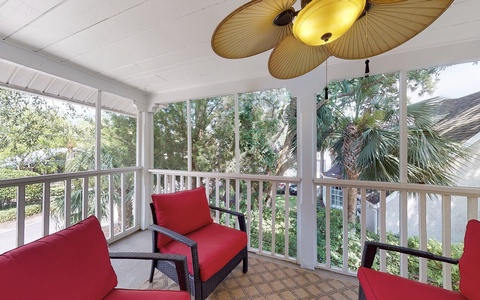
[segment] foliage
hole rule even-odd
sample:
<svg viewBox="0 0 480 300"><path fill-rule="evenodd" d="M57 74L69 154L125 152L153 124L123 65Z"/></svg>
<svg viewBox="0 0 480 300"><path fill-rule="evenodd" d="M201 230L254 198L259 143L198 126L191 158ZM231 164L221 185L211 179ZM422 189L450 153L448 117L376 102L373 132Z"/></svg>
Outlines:
<svg viewBox="0 0 480 300"><path fill-rule="evenodd" d="M288 118L284 117L285 111L285 106L289 104L290 95L284 90L269 90L239 95L240 148L241 157L240 162L240 172L250 174L275 174L279 163L279 151L285 142Z"/></svg>
<svg viewBox="0 0 480 300"><path fill-rule="evenodd" d="M331 98L323 104L332 111L336 123L331 124L332 116L328 116L325 120L320 120L320 128L327 127L329 131L322 132L328 144L333 145L333 150L336 156L335 161L343 165L345 161L355 160L354 167L358 173L358 178L347 178L352 179L395 182L399 180L399 146L398 142L399 132L399 113L398 94L396 74L382 74L368 77L337 81L330 84ZM465 158L467 154L460 145L439 135L434 128L438 116L432 114L434 107L439 104L437 99L432 99L421 102L409 104L407 108L408 128L408 182L419 182L432 184L449 185L453 184L452 172L458 167L458 162L461 158ZM422 94L430 92L434 85L438 72L438 68L424 70L410 71L408 85L412 89L419 89L418 93ZM358 132L351 143L353 147L358 147L358 152L355 159L346 160L348 155L342 147L346 142L345 129L348 124L354 124Z"/></svg>
<svg viewBox="0 0 480 300"><path fill-rule="evenodd" d="M74 148L84 140L85 132L81 126L71 124L68 120L75 114L71 105L66 104L60 106L44 98L23 93L0 89L0 122L3 126L0 130L0 162L4 165L12 166L16 169L31 170L41 174L46 174L58 172L62 172L68 155L73 154Z"/></svg>
<svg viewBox="0 0 480 300"><path fill-rule="evenodd" d="M234 172L233 162L235 155L234 145L235 145L234 123L235 117L233 96L226 96L192 101L191 105L192 127L192 170L212 172Z"/></svg>
<svg viewBox="0 0 480 300"><path fill-rule="evenodd" d="M274 234L275 236L275 243L274 252L281 255L285 255L285 248L286 238L288 235L288 251L287 256L293 257L297 257L297 211L296 207L297 197L293 196L289 197L288 226L288 234L286 231L285 214L286 216L285 196L277 195L275 202L275 228L272 228L273 212L272 206L262 206L261 214L259 206L252 205L250 213L250 246L259 249L260 245L260 228L262 233L261 238L262 251L267 252L272 252L272 240ZM240 202L240 211L246 212L246 197ZM256 197L252 196L252 202L257 204ZM260 221L260 215L262 218Z"/></svg>
<svg viewBox="0 0 480 300"><path fill-rule="evenodd" d="M0 223L16 220L17 216L17 208L8 208L10 209L0 210ZM41 204L30 204L32 205L27 205L25 208L25 216L27 217L36 215L42 212L42 208Z"/></svg>
<svg viewBox="0 0 480 300"><path fill-rule="evenodd" d="M339 267L343 267L343 220L342 211L338 209L332 209L330 215L330 245L331 265ZM360 224L349 224L348 235L348 268L351 270L357 270L360 265L362 254L361 250L360 229ZM326 262L326 238L325 208L319 208L317 214L317 218L318 260L321 264ZM436 286L442 286L443 281L442 270L442 263L430 260L428 260L427 265L429 283ZM400 274L400 254L393 252L387 252L386 259L386 272L393 274ZM409 278L418 280L419 274L419 259L414 257L408 257L408 274ZM442 255L442 243L430 238L427 242L427 251L431 252L437 255ZM458 290L459 276L458 266L452 266L452 282L454 290ZM452 244L452 257L459 258L463 251L463 243ZM408 238L407 247L414 249L419 249L419 240L418 236L413 236ZM399 237L389 232L386 234L386 243L395 245L399 245ZM372 240L379 241L379 236L367 230L367 240ZM378 270L380 265L378 254L374 262L373 268Z"/></svg>
<svg viewBox="0 0 480 300"><path fill-rule="evenodd" d="M275 235L275 247L274 252L281 255L285 255L285 196L277 196L276 200L275 229L272 229L272 207L264 206L261 212L262 219L260 221L260 211L259 207L252 208L250 214L250 247L266 252L272 252L272 231ZM343 214L342 210L336 209L330 209L330 252L331 266L343 268L343 245L344 241ZM360 238L360 224L348 224L347 232L348 236L348 269L356 271L360 265L362 256L362 246ZM319 205L317 212L317 259L319 263L326 263L326 210ZM288 256L297 257L297 220L296 197L290 197L288 245ZM437 286L442 286L443 282L442 269L442 263L427 260L428 283ZM400 254L393 252L386 252L386 272L393 274L400 274ZM418 280L419 272L419 259L414 257L408 257L408 276L412 279ZM427 250L437 255L442 255L442 243L430 238L427 242ZM458 290L459 275L458 266L452 266L452 284L454 290ZM459 258L463 251L463 243L452 244L452 257ZM407 247L414 249L419 249L419 239L416 235L408 238ZM386 243L395 245L399 245L399 236L388 232L386 236ZM367 230L366 235L368 240L380 241L379 235ZM246 213L246 197L243 197L240 204L240 211ZM377 255L373 265L373 269L379 269L379 256ZM220 218L220 222L224 224L226 220L223 214ZM230 219L231 226L235 226L235 219ZM214 204L214 196L209 201ZM262 248L260 248L260 236ZM260 223L262 229L260 234Z"/></svg>
<svg viewBox="0 0 480 300"><path fill-rule="evenodd" d="M128 167L136 165L136 156L137 122L136 118L131 117L107 112L102 112L102 147L103 155L101 156L102 160L113 159L115 160L112 162L102 162L102 165L120 167Z"/></svg>
<svg viewBox="0 0 480 300"><path fill-rule="evenodd" d="M17 191L16 187L7 187L5 188L0 188L0 210L16 206L17 196ZM18 170L4 169L0 169L0 180L5 179L20 178L38 176L38 174L34 172L28 171ZM32 202L41 201L42 197L42 193L43 189L41 184L31 184L26 186L25 190L26 196L26 203Z"/></svg>
<svg viewBox="0 0 480 300"><path fill-rule="evenodd" d="M187 170L187 118L186 105L185 101L180 103L173 103L157 112L154 116L154 168L164 169Z"/></svg>
<svg viewBox="0 0 480 300"><path fill-rule="evenodd" d="M399 159L400 147L398 142L400 134L399 113L400 107L397 74L383 74L366 77L335 81L329 84L330 97L326 99L318 99L317 114L318 150L330 149L334 157L334 163L340 165L343 172L343 178L351 180L361 180L395 182L400 180L400 163ZM455 180L454 175L469 154L463 146L442 136L434 129L438 116L433 108L439 104L437 98L407 105L407 112L407 178L408 182L442 185L453 185ZM431 93L434 89L441 68L409 71L407 85L410 90L421 95ZM355 222L356 194L352 188L348 194L348 210L349 222Z"/></svg>
<svg viewBox="0 0 480 300"><path fill-rule="evenodd" d="M76 172L96 169L95 162L94 134L95 126L91 110L69 104L64 104L29 94L0 89L0 120L2 124L0 131L0 163L22 170L35 170L42 174L49 174L61 172ZM102 130L101 169L125 167L136 165L136 119L112 113L102 112ZM51 214L61 225L64 217L64 183L53 184L51 191ZM83 189L81 180L72 180L71 208L72 222L78 222L82 216ZM127 226L133 225L133 176L126 175L124 183L126 187L124 208L126 208ZM0 189L0 208L15 205L16 188ZM108 180L101 178L101 204L102 210L99 214L107 217L108 211L106 207L109 201ZM26 189L27 201L40 201L42 197L42 185L28 185ZM95 208L95 178L90 178L88 184L89 214L93 213ZM0 173L0 178L15 178L39 175L32 172L5 170ZM113 180L115 205L120 206L120 176L115 175Z"/></svg>
<svg viewBox="0 0 480 300"><path fill-rule="evenodd" d="M290 128L287 123L291 121L286 108L290 104L291 98L285 89L239 94L238 98L239 122L240 173L257 174L273 174L280 170L279 165L284 164L291 168L294 163L280 159L280 151L286 148L287 153L291 154L291 141L286 142L287 132ZM191 155L193 171L218 172L237 172L235 160L235 100L233 95L195 100L190 101L191 129ZM186 102L172 103L155 114L154 120L155 140L154 164L156 168L167 169L186 170L188 153L187 144L187 107ZM280 176L287 169L282 169Z"/></svg>
<svg viewBox="0 0 480 300"><path fill-rule="evenodd" d="M437 261L428 260L427 265L428 271L428 275L427 275L429 283L436 286L441 286L443 281L442 270L442 263ZM408 270L410 278L417 279L419 272L419 263L418 259L409 258ZM431 252L437 255L442 255L442 243L438 241L433 239L429 239L427 243L427 251ZM458 265L452 265L452 269L451 273L452 279L452 288L455 290L459 290L459 285L460 277ZM451 245L452 255L450 255L454 258L460 258L463 253L463 243L456 243ZM419 249L419 238L416 236L408 239L408 248Z"/></svg>
<svg viewBox="0 0 480 300"><path fill-rule="evenodd" d="M90 170L95 168L94 152L94 148L91 148L78 154L67 164L66 169L69 172L76 172ZM82 220L83 204L83 182L80 180L72 180L71 211L72 223ZM52 190L52 199L51 210L52 216L56 219L58 224L63 223L65 205L64 196L64 187L63 184ZM124 186L126 187L124 208L126 209L127 227L130 227L133 223L134 176L124 175ZM120 167L124 164L128 164L132 157L127 157L122 161L122 156L116 156L115 151L111 151L106 147L101 147L101 169L112 169ZM101 177L100 184L100 202L101 210L98 214L105 218L111 217L109 210L107 206L109 202L109 182L107 177ZM89 178L88 185L88 214L95 214L96 193L95 190L96 182L96 178ZM120 175L115 175L113 178L113 201L117 207L121 207L121 189L122 187ZM121 210L117 209L119 214L117 219L121 221Z"/></svg>

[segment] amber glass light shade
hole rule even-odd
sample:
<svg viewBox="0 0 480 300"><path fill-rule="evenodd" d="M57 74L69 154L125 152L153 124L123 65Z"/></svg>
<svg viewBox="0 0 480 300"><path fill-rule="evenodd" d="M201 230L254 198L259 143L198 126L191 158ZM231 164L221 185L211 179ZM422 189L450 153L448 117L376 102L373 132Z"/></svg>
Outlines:
<svg viewBox="0 0 480 300"><path fill-rule="evenodd" d="M364 10L366 1L364 0L314 0L308 4L305 8L301 10L293 25L293 32L296 38L308 45L315 46L324 45L333 41L342 36L353 24Z"/></svg>

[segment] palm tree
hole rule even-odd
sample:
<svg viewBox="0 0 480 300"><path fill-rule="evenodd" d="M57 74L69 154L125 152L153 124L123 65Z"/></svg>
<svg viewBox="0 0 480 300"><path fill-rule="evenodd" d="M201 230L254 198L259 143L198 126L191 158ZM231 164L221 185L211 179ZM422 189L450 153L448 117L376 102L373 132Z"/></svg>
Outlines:
<svg viewBox="0 0 480 300"><path fill-rule="evenodd" d="M321 145L324 147L331 146L335 157L334 163L340 164L345 179L395 182L399 182L399 109L396 84L396 76L392 74L371 76L367 78L359 78L334 82L329 88L333 92L329 100L320 101L322 111L330 111L331 114L318 114L319 134L322 138ZM454 172L459 166L459 161L468 155L461 145L441 136L435 131L434 127L437 116L433 115L434 108L437 104L436 98L407 105L408 129L408 150L407 154L408 166L408 182L424 183L442 185L452 185L454 181ZM352 188L348 190L348 221L353 224L356 220L357 190Z"/></svg>
<svg viewBox="0 0 480 300"><path fill-rule="evenodd" d="M84 151L79 151L72 159L67 162L66 169L67 172L75 172L91 170L95 169L94 151L94 147ZM71 223L79 222L82 218L82 208L83 190L81 181L72 181L72 185L71 205L72 209L71 214ZM126 195L126 199L124 204L126 216L126 224L127 228L133 225L133 202L132 202L134 191L133 176L125 176ZM54 196L52 201L51 212L54 219L56 219L58 224L61 224L64 217L64 204L63 192L58 195ZM102 147L101 152L102 162L101 169L112 169L118 167L117 156L114 150ZM107 207L109 198L107 185L108 181L102 179L101 196L101 212L98 214L103 218L108 218L109 216ZM87 214L95 214L95 178L89 178L88 187L88 192L89 210ZM120 188L121 186L119 177L114 176L114 186L115 190L112 196L115 204L120 208ZM121 214L117 217L121 221ZM117 213L122 214L119 208Z"/></svg>

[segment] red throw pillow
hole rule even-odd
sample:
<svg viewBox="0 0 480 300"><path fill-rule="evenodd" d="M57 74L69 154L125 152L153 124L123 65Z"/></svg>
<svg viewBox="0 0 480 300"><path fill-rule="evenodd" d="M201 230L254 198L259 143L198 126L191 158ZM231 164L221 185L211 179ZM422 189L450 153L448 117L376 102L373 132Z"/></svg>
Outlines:
<svg viewBox="0 0 480 300"><path fill-rule="evenodd" d="M158 225L165 227L183 235L210 224L213 223L210 213L209 205L206 196L205 188L203 186L195 189L166 194L153 194L152 199L155 210L156 217ZM158 243L158 247L162 247L171 241L171 239L163 235L159 235Z"/></svg>
<svg viewBox="0 0 480 300"><path fill-rule="evenodd" d="M470 220L467 225L464 241L464 252L459 262L460 278L460 290L463 296L470 300L480 300L480 290L479 286L480 280L480 222L477 220Z"/></svg>

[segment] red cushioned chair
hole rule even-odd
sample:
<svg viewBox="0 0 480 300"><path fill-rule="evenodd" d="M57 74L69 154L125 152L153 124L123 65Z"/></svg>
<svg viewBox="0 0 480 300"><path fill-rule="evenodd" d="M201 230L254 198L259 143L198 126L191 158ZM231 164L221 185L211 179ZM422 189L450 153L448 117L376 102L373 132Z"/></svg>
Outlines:
<svg viewBox="0 0 480 300"><path fill-rule="evenodd" d="M153 252L183 255L187 256L191 292L195 299L205 299L239 263L243 261L243 274L248 271L247 237L244 214L223 209L209 205L204 186L195 189L166 194L153 194L151 206L154 225L150 226L153 237ZM214 223L210 214L210 209L237 216L240 230ZM171 264L162 260L151 264L150 283L153 279L155 267L173 280L178 280Z"/></svg>
<svg viewBox="0 0 480 300"><path fill-rule="evenodd" d="M92 216L79 223L30 243L19 247L0 255L0 299L11 300L43 299L54 300L80 300L93 299L126 300L130 299L141 300L190 300L190 295L188 291L186 256L133 252L109 253L104 234L96 217ZM117 284L117 278L109 258L128 259L166 260L171 262L178 267L178 273L181 291L175 290L136 290L115 288Z"/></svg>
<svg viewBox="0 0 480 300"><path fill-rule="evenodd" d="M395 300L400 299L408 299L475 300L480 300L480 222L477 220L470 220L467 225L464 241L464 251L462 257L458 260L436 255L429 252L375 242L366 242L362 259L362 264L358 271L357 275L360 284L359 291L359 299L366 299L370 300L381 299ZM398 276L377 271L371 269L376 253L378 249L393 251L453 264L459 264L460 278L460 292L456 292L433 286Z"/></svg>

